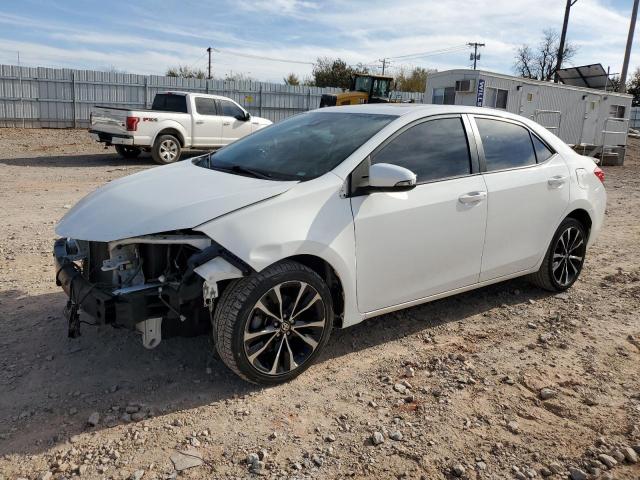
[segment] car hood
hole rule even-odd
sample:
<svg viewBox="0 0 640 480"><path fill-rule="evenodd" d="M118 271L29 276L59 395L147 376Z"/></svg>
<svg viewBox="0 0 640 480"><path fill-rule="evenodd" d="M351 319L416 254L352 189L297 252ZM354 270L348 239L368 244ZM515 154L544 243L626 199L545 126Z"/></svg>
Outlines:
<svg viewBox="0 0 640 480"><path fill-rule="evenodd" d="M194 227L225 214L283 193L295 185L297 181L272 181L231 174L199 167L189 160L175 164L153 168L113 181L83 198L57 224L55 230L59 236L82 240L107 242L131 237Z"/></svg>

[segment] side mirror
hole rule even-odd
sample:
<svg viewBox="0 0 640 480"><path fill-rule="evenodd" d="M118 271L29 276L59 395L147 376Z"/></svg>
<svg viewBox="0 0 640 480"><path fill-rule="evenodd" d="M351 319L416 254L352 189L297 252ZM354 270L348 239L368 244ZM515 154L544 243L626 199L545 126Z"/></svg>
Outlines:
<svg viewBox="0 0 640 480"><path fill-rule="evenodd" d="M395 165L384 163L372 164L369 169L369 187L374 191L404 191L413 189L416 186L417 178L416 174L406 168Z"/></svg>
<svg viewBox="0 0 640 480"><path fill-rule="evenodd" d="M239 114L235 117L237 120L244 121L248 121L251 117L250 113L248 112L243 113L245 114Z"/></svg>

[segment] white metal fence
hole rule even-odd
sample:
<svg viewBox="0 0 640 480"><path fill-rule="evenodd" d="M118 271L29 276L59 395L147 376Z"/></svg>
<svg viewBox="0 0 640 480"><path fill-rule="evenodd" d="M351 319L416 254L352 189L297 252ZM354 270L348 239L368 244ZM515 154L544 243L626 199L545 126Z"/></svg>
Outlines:
<svg viewBox="0 0 640 480"><path fill-rule="evenodd" d="M250 113L276 121L306 110L318 108L322 93L340 92L340 89L297 86L248 81L206 80L82 70L0 65L0 127L55 128L88 127L91 108L96 105L127 106L138 108L149 108L157 91L178 90L216 94L230 97L246 108ZM394 92L393 97L408 101L422 102L422 93Z"/></svg>
<svg viewBox="0 0 640 480"><path fill-rule="evenodd" d="M639 129L640 129L640 107L632 107L630 111L630 119L629 124L630 128Z"/></svg>

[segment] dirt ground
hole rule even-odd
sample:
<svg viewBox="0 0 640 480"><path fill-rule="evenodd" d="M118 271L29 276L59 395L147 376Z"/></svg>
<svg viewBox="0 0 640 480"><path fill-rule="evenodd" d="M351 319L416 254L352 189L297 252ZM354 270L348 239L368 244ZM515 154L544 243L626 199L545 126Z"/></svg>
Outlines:
<svg viewBox="0 0 640 480"><path fill-rule="evenodd" d="M81 197L110 180L154 166L148 156L129 162L91 142L85 131L0 129L0 479L101 478L127 479L198 478L424 478L558 478L640 479L640 408L640 141L632 140L625 166L605 168L609 198L606 226L589 255L581 278L567 294L551 295L517 279L375 319L335 333L320 361L297 379L285 385L263 389L242 382L211 355L207 337L165 339L156 350L146 351L135 332L83 326L81 338L69 340L63 314L65 295L55 286L51 252L56 221Z"/></svg>

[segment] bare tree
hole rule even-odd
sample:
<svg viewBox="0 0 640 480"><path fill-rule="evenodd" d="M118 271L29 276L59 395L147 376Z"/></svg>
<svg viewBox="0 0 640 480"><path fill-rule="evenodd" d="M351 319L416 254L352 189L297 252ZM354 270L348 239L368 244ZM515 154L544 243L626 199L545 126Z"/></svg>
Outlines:
<svg viewBox="0 0 640 480"><path fill-rule="evenodd" d="M635 70L635 71L632 75L630 80L627 85L627 93L633 95L632 106L636 107L640 106L640 67Z"/></svg>
<svg viewBox="0 0 640 480"><path fill-rule="evenodd" d="M543 31L543 37L541 41L535 49L526 44L517 49L515 58L514 69L517 74L523 77L549 81L553 78L558 67L557 63L559 50L559 35L557 31L549 29ZM568 62L574 57L577 52L577 47L569 42L566 42L563 55L563 62Z"/></svg>

